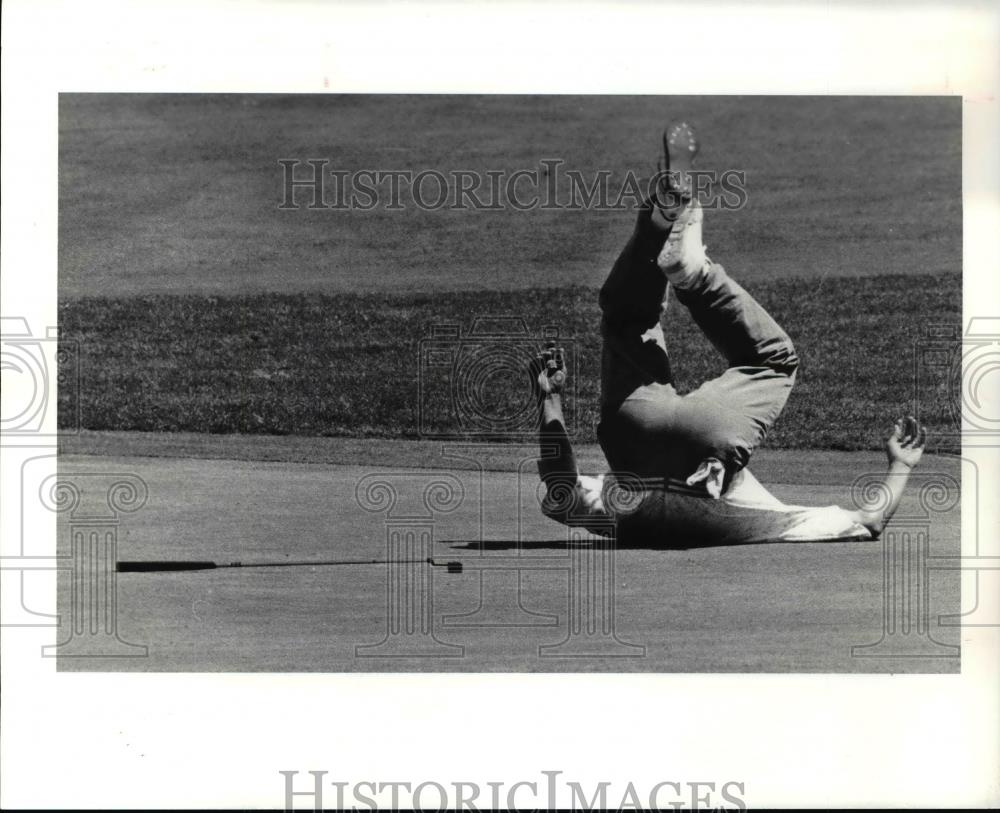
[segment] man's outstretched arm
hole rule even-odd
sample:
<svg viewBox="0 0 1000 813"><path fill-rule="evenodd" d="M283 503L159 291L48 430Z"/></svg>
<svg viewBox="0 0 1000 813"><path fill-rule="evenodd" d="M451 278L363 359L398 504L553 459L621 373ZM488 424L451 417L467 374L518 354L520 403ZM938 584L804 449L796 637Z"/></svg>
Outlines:
<svg viewBox="0 0 1000 813"><path fill-rule="evenodd" d="M912 471L921 458L926 440L926 429L920 426L912 416L897 420L886 442L886 449L889 465L883 483L885 494L880 498L854 512L856 519L870 531L873 537L878 537L897 509Z"/></svg>
<svg viewBox="0 0 1000 813"><path fill-rule="evenodd" d="M540 477L549 490L559 483L573 488L579 475L577 464L565 426L561 397L566 378L565 367L562 350L550 347L538 355L533 369L541 410L539 434L540 456L538 463Z"/></svg>
<svg viewBox="0 0 1000 813"><path fill-rule="evenodd" d="M610 518L604 508L602 491L603 477L589 477L580 475L563 417L561 396L566 377L562 350L549 347L535 361L536 384L540 402L540 457L538 461L539 474L546 488L546 495L542 502L542 512L551 519L572 527L582 527L597 535L608 535Z"/></svg>

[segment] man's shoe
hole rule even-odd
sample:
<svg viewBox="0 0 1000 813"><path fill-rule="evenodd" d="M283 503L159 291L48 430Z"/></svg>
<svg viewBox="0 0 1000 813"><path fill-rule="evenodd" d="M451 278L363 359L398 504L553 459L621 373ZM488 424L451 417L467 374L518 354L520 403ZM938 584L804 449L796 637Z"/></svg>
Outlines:
<svg viewBox="0 0 1000 813"><path fill-rule="evenodd" d="M699 149L699 143L691 127L684 121L667 128L663 134L663 154L658 165L654 195L654 203L667 221L673 221L679 216L685 204L691 201L693 194L693 185L689 174Z"/></svg>
<svg viewBox="0 0 1000 813"><path fill-rule="evenodd" d="M657 258L657 264L670 283L681 289L689 287L702 270L708 261L702 241L703 210L697 201L692 201L682 208L665 243L663 248Z"/></svg>

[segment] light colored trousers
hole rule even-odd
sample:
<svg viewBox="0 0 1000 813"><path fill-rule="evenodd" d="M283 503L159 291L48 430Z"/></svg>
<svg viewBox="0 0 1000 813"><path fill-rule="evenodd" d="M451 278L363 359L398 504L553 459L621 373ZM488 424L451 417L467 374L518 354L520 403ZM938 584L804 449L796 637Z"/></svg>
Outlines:
<svg viewBox="0 0 1000 813"><path fill-rule="evenodd" d="M730 365L723 374L682 397L676 392L661 323L667 290L666 278L655 262L671 227L649 202L640 211L634 233L615 264L600 293L603 343L601 421L598 428L598 439L613 471L683 481L706 457L716 457L726 465L727 481L747 463L783 409L794 382L798 359L790 338L769 314L717 264L710 263L690 289L675 289L679 301L686 306L697 324Z"/></svg>

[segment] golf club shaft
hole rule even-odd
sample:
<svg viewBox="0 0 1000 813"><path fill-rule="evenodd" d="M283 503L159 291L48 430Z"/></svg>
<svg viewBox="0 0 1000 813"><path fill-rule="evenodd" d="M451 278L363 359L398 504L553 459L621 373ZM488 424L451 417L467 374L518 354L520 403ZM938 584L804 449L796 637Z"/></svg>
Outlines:
<svg viewBox="0 0 1000 813"><path fill-rule="evenodd" d="M117 572L174 572L198 570L298 567L385 565L390 563L388 559L344 559L339 560L248 562L237 561L227 562L174 560L118 561L116 567ZM408 559L392 560L396 564L414 564L427 563L433 566L454 569L461 566L456 562L436 562L432 557L425 559Z"/></svg>

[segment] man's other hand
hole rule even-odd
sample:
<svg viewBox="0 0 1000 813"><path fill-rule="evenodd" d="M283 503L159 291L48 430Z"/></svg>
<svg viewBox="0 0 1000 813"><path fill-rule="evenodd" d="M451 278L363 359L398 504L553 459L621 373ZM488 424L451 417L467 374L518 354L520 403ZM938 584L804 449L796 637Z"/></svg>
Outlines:
<svg viewBox="0 0 1000 813"><path fill-rule="evenodd" d="M532 366L532 371L535 376L535 382L541 394L546 396L561 393L565 385L567 375L566 374L563 348L557 348L549 345L545 350L537 355Z"/></svg>
<svg viewBox="0 0 1000 813"><path fill-rule="evenodd" d="M686 484L692 486L703 483L708 493L712 498L717 499L721 496L725 475L725 468L722 462L716 458L705 458L694 474L687 478Z"/></svg>
<svg viewBox="0 0 1000 813"><path fill-rule="evenodd" d="M926 429L918 424L911 415L897 420L886 442L886 452L890 464L901 463L912 469L920 461L926 441Z"/></svg>

